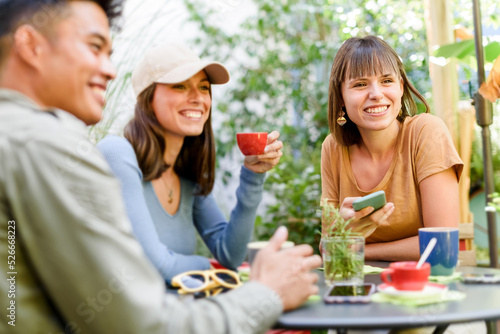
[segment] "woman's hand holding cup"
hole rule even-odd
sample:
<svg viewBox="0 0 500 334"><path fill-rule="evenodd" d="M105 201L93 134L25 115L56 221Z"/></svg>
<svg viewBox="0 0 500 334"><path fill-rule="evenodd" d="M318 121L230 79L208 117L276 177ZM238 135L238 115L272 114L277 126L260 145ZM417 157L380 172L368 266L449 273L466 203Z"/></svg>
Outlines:
<svg viewBox="0 0 500 334"><path fill-rule="evenodd" d="M280 159L283 154L281 150L283 146L282 142L278 140L280 135L278 131L273 131L267 135L267 141L262 153L254 155L246 155L244 161L244 166L255 173L264 173L268 171L278 164ZM244 154L251 153L258 153L258 151L248 151L245 149L249 147L253 145L244 145L243 142L254 141L262 140L261 136L255 136L256 133L247 133L249 134L238 133L237 136L239 148ZM258 144L252 146L258 147Z"/></svg>

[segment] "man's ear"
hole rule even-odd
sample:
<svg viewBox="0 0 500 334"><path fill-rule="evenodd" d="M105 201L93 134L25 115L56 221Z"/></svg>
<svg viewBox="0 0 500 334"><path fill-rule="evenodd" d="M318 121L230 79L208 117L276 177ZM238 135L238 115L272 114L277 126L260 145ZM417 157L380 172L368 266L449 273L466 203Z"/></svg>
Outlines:
<svg viewBox="0 0 500 334"><path fill-rule="evenodd" d="M13 40L13 51L27 64L32 67L37 68L41 67L40 61L42 52L47 43L46 37L30 25L28 24L24 24L19 27L14 33Z"/></svg>

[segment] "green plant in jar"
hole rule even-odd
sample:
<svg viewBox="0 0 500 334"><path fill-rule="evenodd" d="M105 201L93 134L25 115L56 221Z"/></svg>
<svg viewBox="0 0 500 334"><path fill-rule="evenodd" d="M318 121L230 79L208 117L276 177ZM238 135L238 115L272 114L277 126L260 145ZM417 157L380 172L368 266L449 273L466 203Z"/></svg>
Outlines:
<svg viewBox="0 0 500 334"><path fill-rule="evenodd" d="M321 254L323 258L323 262L326 284L341 283L362 284L364 279L363 269L364 263L364 250L365 240L361 233L357 233L348 227L351 219L345 220L340 213L339 209L325 198L321 200L322 214L322 222L323 226L328 226L327 231L322 236Z"/></svg>

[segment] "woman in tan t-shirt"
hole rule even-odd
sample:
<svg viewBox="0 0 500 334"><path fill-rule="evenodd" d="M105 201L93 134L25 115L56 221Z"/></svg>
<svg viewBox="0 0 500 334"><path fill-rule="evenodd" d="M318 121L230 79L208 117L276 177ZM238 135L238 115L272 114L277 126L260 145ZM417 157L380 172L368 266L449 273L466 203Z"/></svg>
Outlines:
<svg viewBox="0 0 500 334"><path fill-rule="evenodd" d="M324 141L322 151L322 196L341 208L341 213L346 219L354 217L351 227L360 230L366 238L365 256L367 260L383 260L388 261L419 259L418 228L436 226L459 226L459 212L458 183L463 165L454 147L449 133L443 121L437 117L429 114L429 107L424 98L408 80L403 65L395 51L385 41L373 36L362 38L352 38L344 42L333 62L330 80L328 117L331 134ZM388 203L382 208L372 214L372 206L356 212L352 208L352 200L380 190L385 190ZM416 115L417 109L412 93L425 105L427 113ZM323 226L324 233L330 226Z"/></svg>

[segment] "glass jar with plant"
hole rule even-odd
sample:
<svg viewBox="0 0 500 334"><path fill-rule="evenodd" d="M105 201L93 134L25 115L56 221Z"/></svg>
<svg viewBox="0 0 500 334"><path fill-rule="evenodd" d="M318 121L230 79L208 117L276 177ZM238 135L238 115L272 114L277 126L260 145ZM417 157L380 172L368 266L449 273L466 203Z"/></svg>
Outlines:
<svg viewBox="0 0 500 334"><path fill-rule="evenodd" d="M321 200L322 214L322 224L329 227L322 235L321 246L321 253L323 260L325 279L326 284L330 285L335 283L350 284L362 284L364 280L364 275L363 271L364 263L364 252L365 240L362 234L355 232L348 227L350 220L345 220L341 215L339 209L325 198Z"/></svg>

